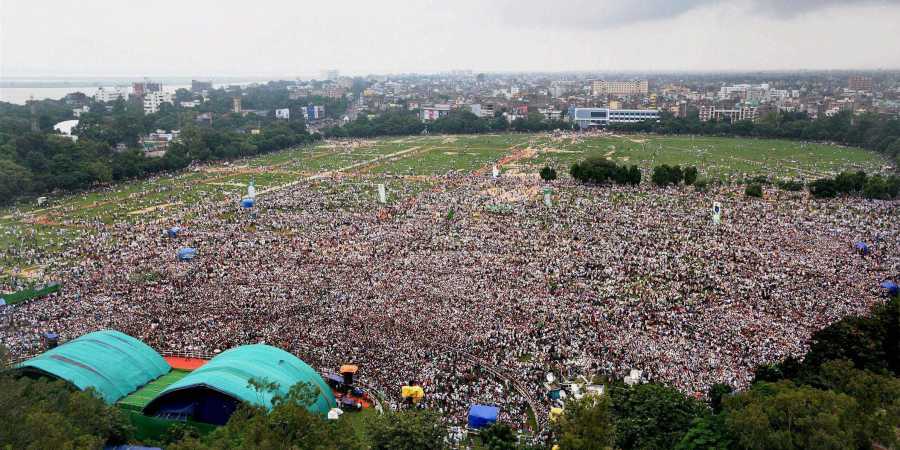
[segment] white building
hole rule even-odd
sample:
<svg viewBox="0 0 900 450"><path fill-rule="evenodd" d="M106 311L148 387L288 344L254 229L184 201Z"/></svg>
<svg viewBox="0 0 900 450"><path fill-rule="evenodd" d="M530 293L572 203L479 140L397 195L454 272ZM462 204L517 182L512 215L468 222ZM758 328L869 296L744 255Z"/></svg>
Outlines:
<svg viewBox="0 0 900 450"><path fill-rule="evenodd" d="M440 105L429 106L423 107L421 111L421 120L424 122L436 120L449 114L451 109L450 105L446 104L438 104Z"/></svg>
<svg viewBox="0 0 900 450"><path fill-rule="evenodd" d="M143 103L145 114L150 114L158 112L160 107L164 103L172 103L172 94L164 91L151 91L146 93L145 91Z"/></svg>
<svg viewBox="0 0 900 450"><path fill-rule="evenodd" d="M127 94L124 89L117 87L106 88L101 86L94 95L94 100L98 102L110 102L115 101L119 99L123 99L123 100L127 98Z"/></svg>
<svg viewBox="0 0 900 450"><path fill-rule="evenodd" d="M73 116L76 118L80 118L81 115L85 113L89 113L91 108L87 105L80 106L82 107L72 109Z"/></svg>
<svg viewBox="0 0 900 450"><path fill-rule="evenodd" d="M636 123L650 120L655 121L660 119L660 110L656 109L621 109L599 108L571 108L569 114L571 119L582 129L593 127L599 127L611 124Z"/></svg>
<svg viewBox="0 0 900 450"><path fill-rule="evenodd" d="M724 119L728 119L734 122L745 120L756 120L758 116L757 108L747 106L739 108L729 109L723 109L710 106L701 106L699 109L699 120L704 122L709 121L718 121Z"/></svg>

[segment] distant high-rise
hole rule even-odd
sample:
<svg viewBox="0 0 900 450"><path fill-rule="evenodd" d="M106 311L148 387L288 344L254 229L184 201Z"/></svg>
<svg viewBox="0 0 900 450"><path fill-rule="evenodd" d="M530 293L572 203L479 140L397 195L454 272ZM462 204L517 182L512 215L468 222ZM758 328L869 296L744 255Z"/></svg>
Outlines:
<svg viewBox="0 0 900 450"><path fill-rule="evenodd" d="M326 70L322 72L321 76L323 80L333 81L338 79L339 77L339 71L337 70L332 69L330 70Z"/></svg>
<svg viewBox="0 0 900 450"><path fill-rule="evenodd" d="M213 89L213 82L209 81L191 80L191 91L195 93L200 93L203 91L209 91Z"/></svg>
<svg viewBox="0 0 900 450"><path fill-rule="evenodd" d="M31 96L28 102L30 107L30 111L31 129L32 132L40 132L36 110L36 103L33 96Z"/></svg>
<svg viewBox="0 0 900 450"><path fill-rule="evenodd" d="M591 85L593 96L614 95L646 95L649 91L648 80L618 81L594 80Z"/></svg>
<svg viewBox="0 0 900 450"><path fill-rule="evenodd" d="M240 114L242 111L242 104L241 106L242 101L241 97L237 96L233 98L233 112L236 114Z"/></svg>
<svg viewBox="0 0 900 450"><path fill-rule="evenodd" d="M864 91L871 92L873 89L873 80L871 77L863 76L851 76L848 80L848 89L856 91Z"/></svg>

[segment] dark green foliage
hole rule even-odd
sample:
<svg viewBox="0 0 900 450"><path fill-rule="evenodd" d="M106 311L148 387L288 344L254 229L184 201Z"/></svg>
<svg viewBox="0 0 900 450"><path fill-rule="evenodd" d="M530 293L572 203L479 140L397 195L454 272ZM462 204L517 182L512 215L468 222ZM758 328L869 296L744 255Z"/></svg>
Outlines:
<svg viewBox="0 0 900 450"><path fill-rule="evenodd" d="M33 380L26 378L13 379L5 375L0 377L0 447L22 449L100 448L107 444L124 444L133 431L126 417L118 408L107 405L89 392L75 391L62 381Z"/></svg>
<svg viewBox="0 0 900 450"><path fill-rule="evenodd" d="M685 185L692 185L696 182L698 175L698 169L694 166L684 168L683 175Z"/></svg>
<svg viewBox="0 0 900 450"><path fill-rule="evenodd" d="M895 375L900 374L900 299L895 297L885 304L874 307L871 317L848 317L835 323L816 333L812 336L810 348L804 360L804 365L808 371L815 371L820 365L829 360L845 359L853 362L855 367L875 372L888 371Z"/></svg>
<svg viewBox="0 0 900 450"><path fill-rule="evenodd" d="M746 186L745 191L745 196L749 197L753 197L760 198L763 196L763 192L762 185L755 183Z"/></svg>
<svg viewBox="0 0 900 450"><path fill-rule="evenodd" d="M824 178L822 179L816 180L809 184L808 188L811 194L816 198L822 199L835 197L838 193L837 185L833 179Z"/></svg>
<svg viewBox="0 0 900 450"><path fill-rule="evenodd" d="M867 181L867 175L862 170L854 173L845 171L839 174L835 179L835 187L838 193L843 194L852 194L861 192Z"/></svg>
<svg viewBox="0 0 900 450"><path fill-rule="evenodd" d="M796 192L802 190L804 186L803 182L795 180L780 180L775 183L777 188L787 191Z"/></svg>
<svg viewBox="0 0 900 450"><path fill-rule="evenodd" d="M709 393L710 405L714 413L718 413L721 409L723 398L734 392L734 390L729 384L717 383L710 387Z"/></svg>
<svg viewBox="0 0 900 450"><path fill-rule="evenodd" d="M446 428L441 424L439 416L435 412L424 410L412 410L384 414L371 422L369 432L372 439L372 449L395 450L438 449L443 448L443 443L446 433Z"/></svg>
<svg viewBox="0 0 900 450"><path fill-rule="evenodd" d="M834 178L823 178L815 181L808 186L812 195L817 198L830 198L840 195L858 195L870 199L890 200L898 197L900 193L900 177L893 175L886 177L878 175L869 177L862 171L856 172L843 172Z"/></svg>
<svg viewBox="0 0 900 450"><path fill-rule="evenodd" d="M540 171L540 177L545 181L551 181L557 179L557 173L556 169L549 166L544 166Z"/></svg>
<svg viewBox="0 0 900 450"><path fill-rule="evenodd" d="M690 428L694 419L705 414L706 408L702 403L686 396L674 388L657 384L641 384L630 387L609 389L616 428L616 446L623 448L669 448L675 443L679 442Z"/></svg>
<svg viewBox="0 0 900 450"><path fill-rule="evenodd" d="M858 433L863 431L858 415L858 403L850 396L832 391L825 391L806 386L798 386L789 380L776 383L757 382L748 391L726 398L724 410L726 427L734 442L734 447L744 449L767 449L854 448Z"/></svg>
<svg viewBox="0 0 900 450"><path fill-rule="evenodd" d="M578 163L573 164L570 168L570 175L577 180L584 182L588 182L600 184L605 184L610 183L636 185L640 184L641 176L640 170L634 165L629 167L623 166L619 166L613 162L602 157L590 157Z"/></svg>
<svg viewBox="0 0 900 450"><path fill-rule="evenodd" d="M560 418L554 429L555 434L561 447L565 449L596 449L611 448L615 442L617 431L611 405L611 398L607 395L600 396L588 395L579 400L571 400L567 402L564 414Z"/></svg>
<svg viewBox="0 0 900 450"><path fill-rule="evenodd" d="M674 448L677 450L726 450L732 448L732 444L725 426L723 416L719 415L697 418L692 422L691 427L681 440Z"/></svg>
<svg viewBox="0 0 900 450"><path fill-rule="evenodd" d="M652 178L653 183L662 187L670 184L678 186L684 178L683 171L679 165L671 166L664 164L663 165L654 167Z"/></svg>
<svg viewBox="0 0 900 450"><path fill-rule="evenodd" d="M481 442L484 447L489 450L515 450L517 447L517 439L514 430L508 425L501 422L497 422L481 430L478 435Z"/></svg>

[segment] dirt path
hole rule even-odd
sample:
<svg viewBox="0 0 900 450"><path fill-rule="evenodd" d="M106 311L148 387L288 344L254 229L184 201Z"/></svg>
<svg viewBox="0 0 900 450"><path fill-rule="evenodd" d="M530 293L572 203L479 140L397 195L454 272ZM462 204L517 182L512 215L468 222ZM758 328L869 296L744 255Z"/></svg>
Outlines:
<svg viewBox="0 0 900 450"><path fill-rule="evenodd" d="M527 147L522 149L516 150L512 153L502 158L495 163L483 166L474 172L475 175L483 175L491 171L493 166L496 165L499 169L506 165L510 165L519 161L520 160L530 158L536 155L537 151L531 147Z"/></svg>

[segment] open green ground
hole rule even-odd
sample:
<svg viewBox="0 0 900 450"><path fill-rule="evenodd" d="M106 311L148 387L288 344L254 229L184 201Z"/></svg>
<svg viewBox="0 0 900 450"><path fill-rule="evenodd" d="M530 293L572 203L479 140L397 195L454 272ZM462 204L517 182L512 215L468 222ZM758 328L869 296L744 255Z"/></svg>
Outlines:
<svg viewBox="0 0 900 450"><path fill-rule="evenodd" d="M169 386L177 382L183 378L190 372L187 371L174 370L151 382L119 401L117 405L125 409L140 411L154 398Z"/></svg>
<svg viewBox="0 0 900 450"><path fill-rule="evenodd" d="M847 170L880 171L886 163L877 154L856 148L778 140L705 137L629 135L625 136L557 137L547 134L497 134L493 135L392 137L369 140L323 142L228 163L221 163L148 179L120 183L90 192L53 195L45 207L24 203L0 210L0 267L4 268L0 280L18 270L18 276L35 271L36 267L27 255L28 250L57 255L73 242L93 232L99 226L177 220L184 222L193 219L191 206L200 203L219 202L236 204L249 182L253 180L261 197L260 208L265 209L265 192L293 183L306 183L335 208L356 210L379 207L374 203L377 183L386 183L389 203L394 204L410 198L442 181L442 177L450 173L490 173L490 166L499 162L504 173L534 174L545 165L552 165L565 177L571 164L590 156L601 156L621 164L636 164L646 169L661 164L696 165L702 174L729 182L763 174L771 178L796 178L809 180ZM369 203L349 200L341 191L361 191L374 201ZM318 179L339 176L340 183L320 183Z"/></svg>

